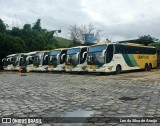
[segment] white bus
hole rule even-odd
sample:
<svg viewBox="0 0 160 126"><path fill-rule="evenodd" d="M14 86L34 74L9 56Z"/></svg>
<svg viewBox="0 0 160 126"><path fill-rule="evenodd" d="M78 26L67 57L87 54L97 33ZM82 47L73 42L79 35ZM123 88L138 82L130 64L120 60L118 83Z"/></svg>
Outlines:
<svg viewBox="0 0 160 126"><path fill-rule="evenodd" d="M49 57L49 63L48 70L51 71L55 71L64 72L65 70L65 64L67 56L67 50L69 49L65 48L58 48L60 49L55 49L50 52Z"/></svg>
<svg viewBox="0 0 160 126"><path fill-rule="evenodd" d="M130 43L122 43L124 44L116 43L108 43L104 44L97 44L89 47L89 50L87 64L88 62L87 68L88 72L98 72L103 73L114 72L118 74L122 71L130 70L141 69L149 70L152 68L156 68L157 66L157 56L155 47L147 46L143 46L138 44Z"/></svg>
<svg viewBox="0 0 160 126"><path fill-rule="evenodd" d="M33 63L35 55L39 52L37 51L32 52L26 53L24 58L26 59L26 68L27 72L33 71L34 67L33 68Z"/></svg>
<svg viewBox="0 0 160 126"><path fill-rule="evenodd" d="M26 53L19 53L15 54L15 55L13 59L13 70L19 71L17 70L19 70L19 66L21 66L22 59L23 61L24 59L23 58L25 54Z"/></svg>
<svg viewBox="0 0 160 126"><path fill-rule="evenodd" d="M67 59L65 67L66 72L88 72L86 71L87 63L87 56L88 46L76 46L78 47L73 47L69 49L68 48L67 55Z"/></svg>
<svg viewBox="0 0 160 126"><path fill-rule="evenodd" d="M33 71L48 71L48 58L50 51L41 51L35 54L37 55L34 56L33 67L34 65Z"/></svg>
<svg viewBox="0 0 160 126"><path fill-rule="evenodd" d="M5 70L13 70L13 62L15 58L15 55L17 54L12 54L7 56L5 57L7 58L2 59L3 65L4 63L3 68Z"/></svg>

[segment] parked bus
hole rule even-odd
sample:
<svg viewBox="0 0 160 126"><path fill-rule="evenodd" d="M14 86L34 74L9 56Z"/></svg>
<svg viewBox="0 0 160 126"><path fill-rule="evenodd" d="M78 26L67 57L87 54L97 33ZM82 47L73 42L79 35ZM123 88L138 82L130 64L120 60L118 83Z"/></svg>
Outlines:
<svg viewBox="0 0 160 126"><path fill-rule="evenodd" d="M2 59L3 65L3 69L6 70L13 70L13 62L15 58L15 55L17 54L13 54L6 56L6 58Z"/></svg>
<svg viewBox="0 0 160 126"><path fill-rule="evenodd" d="M65 71L65 65L67 54L67 50L69 49L65 48L58 48L60 49L55 49L50 52L49 57L49 63L48 70L51 71L60 71L58 72L63 71L61 72Z"/></svg>
<svg viewBox="0 0 160 126"><path fill-rule="evenodd" d="M150 70L157 67L157 59L156 48L151 46L145 46L137 44L131 43L122 43L124 44L116 43L108 43L104 44L97 44L89 47L89 50L87 62L88 63L87 68L88 72L98 72L103 73L114 72L117 74L118 74L123 71L129 70L133 70L140 69Z"/></svg>
<svg viewBox="0 0 160 126"><path fill-rule="evenodd" d="M26 59L26 68L27 72L33 71L34 67L33 68L33 63L35 55L39 52L37 51L32 52L26 53L24 58Z"/></svg>
<svg viewBox="0 0 160 126"><path fill-rule="evenodd" d="M66 72L86 72L87 63L86 58L87 60L87 56L88 46L76 46L78 47L73 47L69 49L68 48L67 55L67 61L65 67Z"/></svg>
<svg viewBox="0 0 160 126"><path fill-rule="evenodd" d="M19 53L15 54L15 55L13 59L13 70L14 70L18 71L19 69L19 65L20 67L23 61L23 64L25 59L24 58L25 53Z"/></svg>
<svg viewBox="0 0 160 126"><path fill-rule="evenodd" d="M51 51L41 51L35 54L37 55L34 56L33 67L34 65L33 71L48 71L48 56L50 52Z"/></svg>

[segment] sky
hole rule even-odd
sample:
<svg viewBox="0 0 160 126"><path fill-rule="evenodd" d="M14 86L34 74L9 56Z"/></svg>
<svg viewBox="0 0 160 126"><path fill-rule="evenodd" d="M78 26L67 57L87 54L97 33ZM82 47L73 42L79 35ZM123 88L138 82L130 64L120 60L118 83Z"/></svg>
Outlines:
<svg viewBox="0 0 160 126"><path fill-rule="evenodd" d="M32 25L35 23L38 18L40 18L42 27L51 30L61 29L63 32L57 35L61 37L69 38L69 30L70 26L77 25L81 26L83 25L87 25L91 23L96 26L97 29L101 29L104 33L102 37L102 40L108 39L112 41L118 41L134 39L138 38L138 36L146 35L150 35L156 38L160 38L160 9L159 4L160 6L160 0L0 0L0 18L12 28L12 26L17 26L22 28L24 24L28 23Z"/></svg>

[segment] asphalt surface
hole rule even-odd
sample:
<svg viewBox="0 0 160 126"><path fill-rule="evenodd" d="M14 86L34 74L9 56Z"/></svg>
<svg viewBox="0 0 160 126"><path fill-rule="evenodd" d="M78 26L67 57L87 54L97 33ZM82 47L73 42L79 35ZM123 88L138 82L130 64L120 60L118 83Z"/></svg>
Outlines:
<svg viewBox="0 0 160 126"><path fill-rule="evenodd" d="M160 70L157 69L150 72L137 71L135 72L128 72L117 75L113 75L111 74L107 75L89 74L63 74L41 73L30 73L24 74L27 76L19 76L18 72L0 72L0 117L62 117L66 116L69 112L84 111L88 112L92 112L91 117L160 117ZM97 123L93 124L82 124L85 125L114 125L118 126L129 125L139 125L141 124L121 123L112 123L108 124L102 123ZM32 126L41 125L39 124L0 124L6 126L6 125L11 126L25 126L23 125ZM50 126L54 125L59 126L63 126L63 124L57 123L52 124L40 124L45 126ZM146 124L146 123L142 125L160 125L160 124ZM73 125L77 125L75 124L69 124L66 126Z"/></svg>

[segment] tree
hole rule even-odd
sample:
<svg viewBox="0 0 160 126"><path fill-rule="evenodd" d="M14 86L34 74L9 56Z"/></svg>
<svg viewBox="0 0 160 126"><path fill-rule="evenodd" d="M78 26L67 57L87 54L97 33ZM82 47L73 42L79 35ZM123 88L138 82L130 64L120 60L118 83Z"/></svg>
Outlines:
<svg viewBox="0 0 160 126"><path fill-rule="evenodd" d="M38 35L40 36L34 36L36 37L32 39L31 49L34 51L36 50L39 51L44 50L45 46L46 46L46 42L44 38L45 37Z"/></svg>
<svg viewBox="0 0 160 126"><path fill-rule="evenodd" d="M21 53L26 52L26 47L24 41L19 37L14 37L5 33L0 33L0 66L3 66L2 61L1 63L2 58L3 58L8 55L10 54L17 53Z"/></svg>
<svg viewBox="0 0 160 126"><path fill-rule="evenodd" d="M26 24L23 26L23 30L24 32L31 31L31 25L30 24Z"/></svg>
<svg viewBox="0 0 160 126"><path fill-rule="evenodd" d="M156 42L158 39L155 38L150 36L151 35L143 35L145 36L140 36L138 42L139 40L139 44L143 44L146 45Z"/></svg>
<svg viewBox="0 0 160 126"><path fill-rule="evenodd" d="M6 31L6 27L3 21L0 19L0 32L5 32Z"/></svg>
<svg viewBox="0 0 160 126"><path fill-rule="evenodd" d="M19 37L23 34L21 29L20 29L17 27L13 27L10 33L12 36Z"/></svg>
<svg viewBox="0 0 160 126"><path fill-rule="evenodd" d="M69 30L70 38L77 43L82 43L84 39L83 34L89 34L87 33L92 34L94 34L94 40L95 42L99 42L104 34L102 31L102 30L96 28L95 25L94 25L90 23L90 25L89 23L86 27L86 25L78 26L76 24L72 26L70 26Z"/></svg>
<svg viewBox="0 0 160 126"><path fill-rule="evenodd" d="M7 29L6 30L7 24L6 26L0 18L0 66L3 66L2 61L1 63L2 58L3 58L10 54L17 53L22 53L34 51L43 50L49 50L60 47L69 47L69 44L67 46L67 43L72 43L71 42L70 40L66 41L64 38L64 41L61 37L61 39L55 39L57 38L53 35L57 32L59 33L62 31L60 30L53 30L49 31L46 29L42 29L41 26L41 21L39 18L33 26L32 28L30 24L26 24L22 27L24 28L13 27L11 30Z"/></svg>
<svg viewBox="0 0 160 126"><path fill-rule="evenodd" d="M38 19L32 28L34 30L40 31L42 29L41 26L41 19Z"/></svg>

